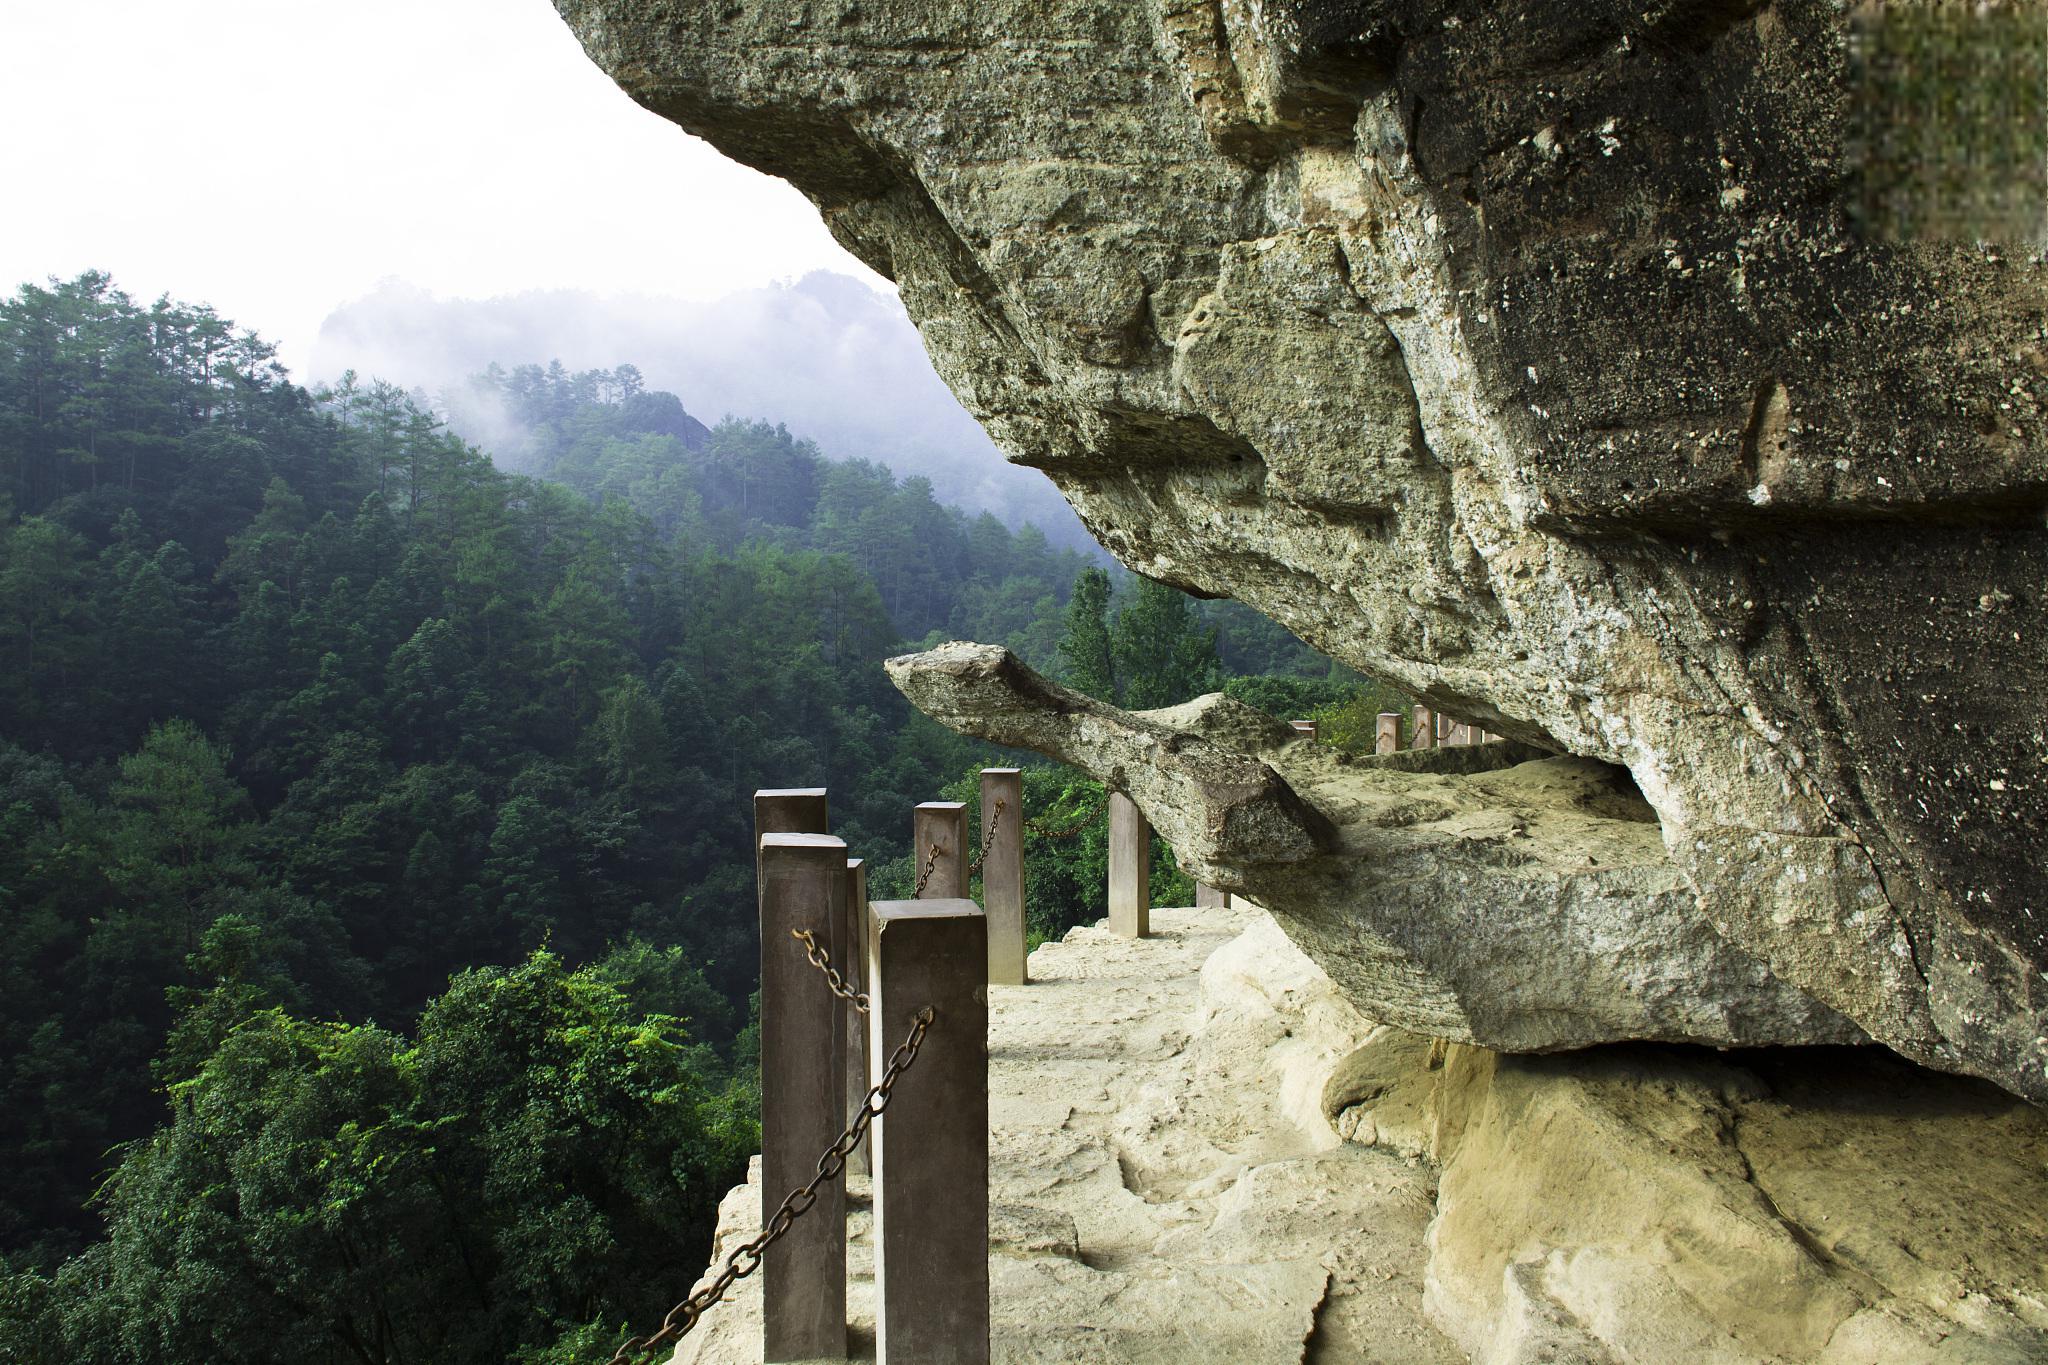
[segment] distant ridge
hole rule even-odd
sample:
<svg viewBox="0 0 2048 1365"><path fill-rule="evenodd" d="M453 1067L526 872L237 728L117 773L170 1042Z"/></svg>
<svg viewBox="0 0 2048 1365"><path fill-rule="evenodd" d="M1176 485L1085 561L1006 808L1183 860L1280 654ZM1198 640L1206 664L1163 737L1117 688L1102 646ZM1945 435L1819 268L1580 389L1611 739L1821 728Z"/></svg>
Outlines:
<svg viewBox="0 0 2048 1365"><path fill-rule="evenodd" d="M887 465L900 476L925 475L941 501L994 514L1011 526L1034 521L1055 544L1093 550L1093 542L1049 481L1035 471L1009 464L932 370L915 329L897 300L847 275L816 271L794 282L741 291L710 302L632 295L604 296L578 291L537 291L488 299L444 298L394 278L327 317L313 349L308 381L333 380L346 368L425 388L430 394L456 386L494 362L506 367L559 360L572 371L631 363L642 369L649 389L675 392L690 412L712 423L726 414L784 424L834 458L867 458Z"/></svg>

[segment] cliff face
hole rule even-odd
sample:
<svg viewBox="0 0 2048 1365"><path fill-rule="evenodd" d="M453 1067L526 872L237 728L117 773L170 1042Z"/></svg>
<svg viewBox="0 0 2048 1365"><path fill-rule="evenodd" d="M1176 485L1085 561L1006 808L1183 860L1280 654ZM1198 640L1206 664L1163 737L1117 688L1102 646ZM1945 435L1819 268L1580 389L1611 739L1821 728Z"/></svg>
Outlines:
<svg viewBox="0 0 2048 1365"><path fill-rule="evenodd" d="M841 241L895 280L943 375L1013 457L1047 472L1104 542L1136 571L1262 609L1326 651L1502 735L1627 767L1655 814L1668 855L1710 927L1787 982L1906 1054L2048 1100L2048 787L2043 787L2048 476L2040 407L2048 365L2042 267L2021 249L1892 238L1860 226L1855 148L1870 118L1847 16L1834 4L1735 0L1497 6L1366 0L556 0L592 55L641 103L810 194ZM1372 990L1332 970L1370 1014Z"/></svg>

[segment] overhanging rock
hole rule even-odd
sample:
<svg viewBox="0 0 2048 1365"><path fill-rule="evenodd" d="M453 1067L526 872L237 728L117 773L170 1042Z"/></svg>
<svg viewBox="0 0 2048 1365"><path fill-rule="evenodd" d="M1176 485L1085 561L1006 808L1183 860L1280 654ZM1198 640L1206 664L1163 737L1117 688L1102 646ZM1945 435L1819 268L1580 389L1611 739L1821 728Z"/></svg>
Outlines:
<svg viewBox="0 0 2048 1365"><path fill-rule="evenodd" d="M1258 900L1368 1017L1414 1031L1510 1051L1544 1051L1633 1038L1734 1045L1862 1041L1856 1026L1773 975L1715 930L1659 839L1654 814L1608 766L1509 743L1355 759L1314 742L1220 694L1161 711L1128 713L1040 677L1001 647L956 643L887 662L890 677L917 707L953 729L1066 761L1130 796L1199 880Z"/></svg>
<svg viewBox="0 0 2048 1365"><path fill-rule="evenodd" d="M1153 578L1250 603L1328 653L1495 732L1627 767L1655 813L1666 849L1718 934L1895 1049L2048 1101L2048 612L2047 345L2038 226L2020 241L1888 233L1856 157L1907 91L1873 86L1864 25L1907 13L1986 24L2017 8L1695 0L1484 6L1423 0L556 0L588 51L638 102L809 194L840 241L894 280L941 373L1013 458L1045 470L1117 557ZM1986 64L2023 50L1991 33L1977 35Z"/></svg>

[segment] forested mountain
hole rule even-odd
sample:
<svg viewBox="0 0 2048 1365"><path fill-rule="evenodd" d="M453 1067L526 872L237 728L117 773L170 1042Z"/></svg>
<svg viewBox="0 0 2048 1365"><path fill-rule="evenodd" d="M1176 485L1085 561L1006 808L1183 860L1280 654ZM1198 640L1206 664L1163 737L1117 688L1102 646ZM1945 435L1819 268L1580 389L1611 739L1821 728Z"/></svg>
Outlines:
<svg viewBox="0 0 2048 1365"><path fill-rule="evenodd" d="M349 369L399 380L434 393L458 388L493 361L511 366L558 357L573 372L587 372L630 360L645 372L650 387L671 390L708 423L725 416L784 423L816 440L835 457L884 461L901 476L925 475L945 504L994 513L1010 526L1036 520L1059 545L1087 548L1093 543L1049 482L1033 471L1009 463L936 375L915 328L896 297L848 275L819 271L795 280L701 300L554 290L483 299L444 298L393 280L334 311L323 324L310 361L313 376L331 381ZM499 456L498 432L456 421L461 433Z"/></svg>
<svg viewBox="0 0 2048 1365"><path fill-rule="evenodd" d="M391 383L344 381L316 394L290 384L264 343L199 306L133 303L96 274L0 303L0 934L0 1360L267 1361L287 1329L299 1360L487 1360L614 1339L620 1323L657 1316L702 1264L714 1204L756 1145L749 1006L758 976L749 797L757 786L827 785L836 830L874 864L876 893L907 892L909 810L996 755L911 713L878 667L883 656L929 636L992 639L1132 705L1161 705L1222 681L1232 657L1311 674L1327 666L1258 617L1140 583L1117 585L1079 553L938 504L928 483L863 461L833 462L783 428L729 420L707 428L632 370L488 369L450 402L489 403L518 423L525 475L507 474ZM1099 836L1037 838L1033 926L1048 934L1100 910ZM1100 790L1043 766L1029 778L1033 815L1085 815ZM1109 641L1099 677L1073 673L1077 633Z"/></svg>
<svg viewBox="0 0 2048 1365"><path fill-rule="evenodd" d="M492 459L575 489L596 501L622 501L650 520L662 536L731 551L750 543L816 550L846 557L877 587L892 624L906 641L956 638L1004 642L1037 668L1056 668L1066 600L1079 574L1096 567L1105 593L1142 599L1143 582L1114 564L1106 568L1072 548L1055 548L1033 523L1011 530L989 512L970 516L938 502L931 480L919 475L899 480L888 469L864 459L827 460L810 440L793 438L784 427L728 419L709 429L685 411L674 394L647 390L636 366L572 372L558 363L488 368L435 400L456 428L490 435ZM1216 635L1217 656L1226 675L1326 676L1331 664L1266 617L1228 600L1198 603L1172 592L1172 613L1191 612ZM1141 691L1128 705L1158 705Z"/></svg>

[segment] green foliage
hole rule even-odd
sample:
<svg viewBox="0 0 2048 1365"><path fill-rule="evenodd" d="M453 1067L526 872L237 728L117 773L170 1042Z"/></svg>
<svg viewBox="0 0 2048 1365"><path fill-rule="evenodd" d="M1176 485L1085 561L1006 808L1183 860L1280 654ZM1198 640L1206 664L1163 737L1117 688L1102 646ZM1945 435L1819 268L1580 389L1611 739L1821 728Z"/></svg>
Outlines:
<svg viewBox="0 0 2048 1365"><path fill-rule="evenodd" d="M1306 719L1323 708L1345 705L1359 695L1360 689L1355 683L1293 677L1241 676L1228 679L1222 689L1226 694L1279 720Z"/></svg>
<svg viewBox="0 0 2048 1365"><path fill-rule="evenodd" d="M1317 722L1319 742L1351 753L1366 754L1375 751L1378 714L1389 711L1401 715L1400 745L1407 748L1412 740L1412 698L1389 685L1356 676L1352 681L1320 680L1280 677L1242 677L1230 679L1224 686L1225 693L1280 720L1310 719Z"/></svg>
<svg viewBox="0 0 2048 1365"><path fill-rule="evenodd" d="M1097 922L1107 916L1107 798L1103 785L1060 764L1022 761L1026 927L1030 945L1061 938L1073 927ZM1194 881L1179 869L1174 851L1154 833L1150 869L1151 905L1183 906L1193 904ZM977 832L986 827L988 813L979 807L979 768L977 764L943 789L942 798L967 803L970 827ZM979 878L970 884L970 895L981 898Z"/></svg>
<svg viewBox="0 0 2048 1365"><path fill-rule="evenodd" d="M1319 742L1356 754L1369 754L1376 750L1379 713L1392 711L1400 716L1397 747L1406 748L1412 744L1412 704L1406 696L1384 686L1369 684L1358 689L1354 696L1316 708L1307 717L1317 722Z"/></svg>
<svg viewBox="0 0 2048 1365"><path fill-rule="evenodd" d="M1076 580L1066 611L1064 633L1057 644L1061 678L1078 690L1132 709L1153 709L1177 704L1221 688L1229 673L1218 650L1223 631L1220 621L1235 623L1236 617L1220 609L1236 604L1213 604L1206 614L1194 600L1166 584L1125 574L1126 591L1118 595L1108 572L1090 567ZM1267 662L1294 663L1286 650L1264 640L1258 654ZM1276 626L1271 629L1296 650L1304 649ZM1320 670L1327 672L1330 662L1313 655Z"/></svg>
<svg viewBox="0 0 2048 1365"><path fill-rule="evenodd" d="M188 904L200 898L215 866L238 848L245 836L248 799L227 772L225 758L190 721L174 720L152 729L138 752L121 759L109 795L118 815L110 847L117 864L115 875L131 885L150 877L169 877L173 882L170 892Z"/></svg>
<svg viewBox="0 0 2048 1365"><path fill-rule="evenodd" d="M749 794L760 786L826 785L837 830L872 863L877 894L908 893L908 809L996 754L911 712L878 666L907 642L948 634L1008 642L1037 667L1058 661L1077 577L1102 694L1180 700L1246 659L1298 674L1328 666L1251 614L1139 583L1114 613L1113 579L1041 535L938 505L928 484L865 462L834 463L781 427L729 420L707 428L632 370L493 369L453 401L493 412L517 475L485 458L395 384L349 376L318 394L290 385L263 342L201 306L135 302L95 273L0 300L0 936L0 1336L0 1359L140 1361L304 1359L567 1359L660 1312L701 1265L714 1201L757 1139L758 981ZM1099 829L1032 847L1033 929L1051 934L1103 913ZM1070 774L1037 764L1026 777L1028 810L1054 826L1102 796ZM1155 901L1186 900L1165 855L1155 858Z"/></svg>
<svg viewBox="0 0 2048 1365"><path fill-rule="evenodd" d="M16 1268L0 1256L0 1360L12 1365L33 1365L70 1359L54 1287L49 1277L27 1266Z"/></svg>
<svg viewBox="0 0 2048 1365"><path fill-rule="evenodd" d="M1109 627L1110 580L1108 574L1099 568L1088 568L1077 578L1067 607L1065 633L1058 646L1064 680L1074 688L1102 700L1117 701L1119 694L1115 661Z"/></svg>
<svg viewBox="0 0 2048 1365"><path fill-rule="evenodd" d="M630 371L522 370L483 379L521 425L520 455L547 480L506 475L393 385L350 376L316 396L285 384L264 346L202 308L136 305L96 275L0 303L0 834L0 926L13 948L0 995L0 1246L46 1266L93 1234L84 1204L117 1143L146 1137L162 1113L152 1077L185 1078L252 1009L404 1025L465 966L516 963L541 942L580 964L632 940L674 948L697 979L686 995L702 1043L730 1050L756 981L748 796L759 785L828 784L840 833L881 861L907 843L906 810L984 749L913 716L877 665L905 639L962 620L993 639L1015 627L1044 651L1080 557L934 503L929 486L870 465L835 466L783 429L736 421L706 429Z"/></svg>
<svg viewBox="0 0 2048 1365"><path fill-rule="evenodd" d="M1151 709L1177 704L1218 689L1223 679L1216 648L1216 631L1201 624L1191 599L1177 590L1150 579L1138 578L1133 593L1117 615L1113 639L1113 651L1124 704L1131 709Z"/></svg>
<svg viewBox="0 0 2048 1365"><path fill-rule="evenodd" d="M702 1262L713 1199L739 1174L758 1136L670 1016L645 1011L594 970L571 971L554 955L538 952L514 968L467 971L422 1014L414 1042L373 1026L307 1022L275 1009L254 1014L227 1035L191 1076L171 1086L172 1123L130 1151L101 1195L108 1212L108 1237L47 1281L17 1279L0 1330L65 1345L63 1358L115 1362L272 1362L287 1340L293 1360L499 1362L527 1343L548 1341L590 1323L652 1319Z"/></svg>
<svg viewBox="0 0 2048 1365"><path fill-rule="evenodd" d="M1226 677L1263 676L1357 682L1359 676L1306 645L1273 620L1240 603L1225 599L1200 603L1199 610L1206 623L1216 630L1217 652Z"/></svg>

